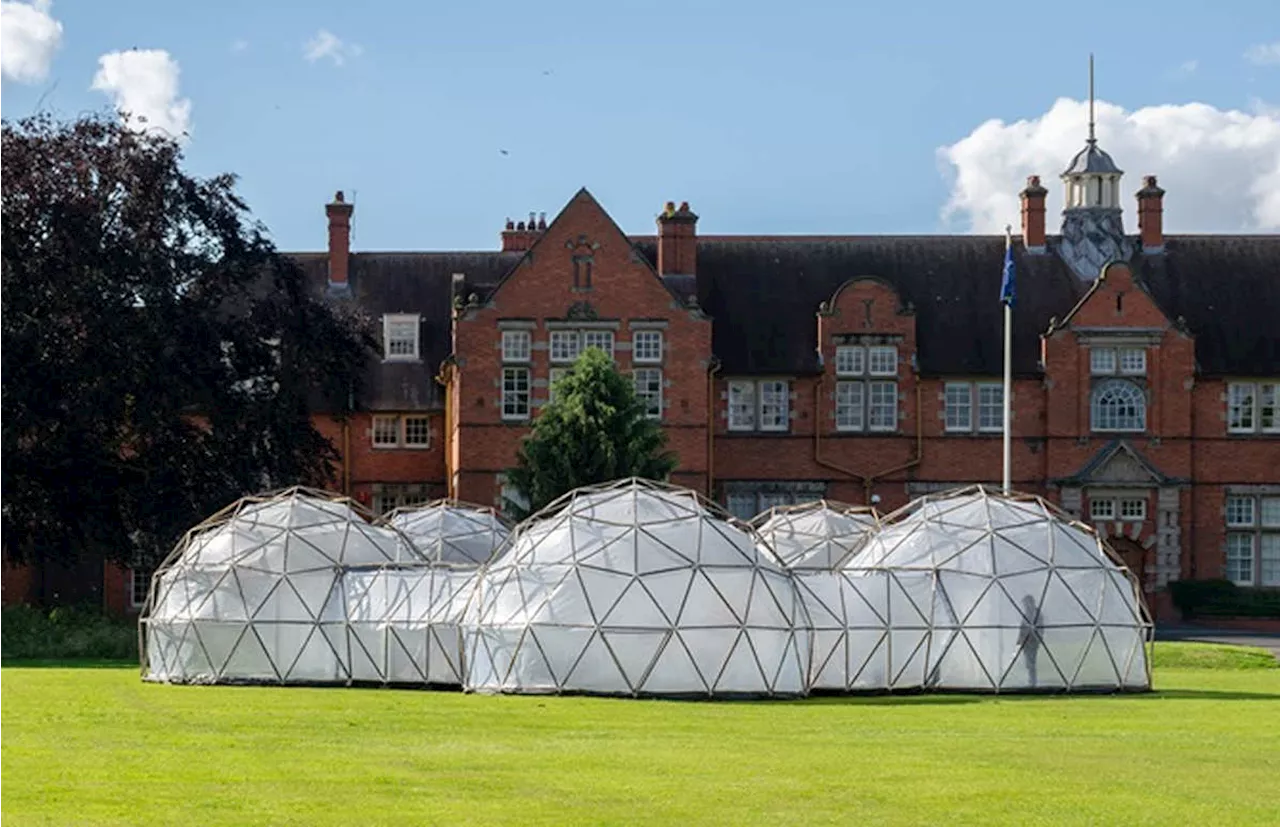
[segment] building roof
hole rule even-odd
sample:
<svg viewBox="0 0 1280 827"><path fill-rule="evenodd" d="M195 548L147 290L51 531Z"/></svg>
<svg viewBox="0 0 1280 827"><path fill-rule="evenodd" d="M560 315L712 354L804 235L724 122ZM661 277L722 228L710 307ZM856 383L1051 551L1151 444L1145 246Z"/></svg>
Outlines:
<svg viewBox="0 0 1280 827"><path fill-rule="evenodd" d="M676 294L695 294L713 321L713 351L722 363L722 375L802 374L818 372L816 312L843 283L860 276L876 276L891 285L916 314L919 368L924 375L999 375L1002 369L1002 308L998 299L1004 248L1003 236L841 236L807 237L702 236L698 238L697 277L666 280ZM1132 268L1171 320L1183 317L1195 338L1198 369L1208 375L1274 375L1280 360L1280 236L1167 236L1163 253L1136 255ZM522 252L353 253L349 275L353 298L375 319L385 313L416 312L423 315L420 363L370 361L362 404L376 410L428 410L442 406L441 389L433 379L451 348L452 279L455 272L465 274L464 292L487 295L520 259ZM1057 253L1058 237L1051 237L1045 253L1029 254L1015 241L1019 300L1014 313L1014 374L1039 375L1040 336L1053 316L1064 317L1083 295L1089 283L1075 276ZM293 254L320 290L327 284L327 256L322 253ZM639 253L656 263L656 238L631 237Z"/></svg>
<svg viewBox="0 0 1280 827"><path fill-rule="evenodd" d="M999 297L1005 241L1002 236L961 236L779 237L711 237L698 239L698 300L713 319L713 353L722 360L723 374L818 373L816 313L841 284L860 276L875 276L889 283L916 312L920 369L924 374L997 375L1002 371L1003 313ZM1028 255L1017 242L1018 303L1014 318L1015 374L1034 375L1038 372L1039 336L1048 326L1049 318L1069 311L1086 288L1055 255ZM654 245L645 241L638 245L644 254L653 256Z"/></svg>
<svg viewBox="0 0 1280 827"><path fill-rule="evenodd" d="M366 382L361 404L373 410L428 410L443 407L442 389L435 380L441 365L451 352L452 278L455 273L465 274L467 292L483 292L483 285L496 283L519 259L521 254L495 252L419 252L353 253L350 259L349 282L353 299L376 320L384 314L421 313L420 362L384 362L379 354L371 357L365 374ZM328 285L327 254L321 253L291 254L321 291Z"/></svg>
<svg viewBox="0 0 1280 827"><path fill-rule="evenodd" d="M1201 374L1273 376L1280 374L1280 273L1280 235L1227 236L1223 235L1166 236L1164 254L1140 255L1135 269L1161 308L1171 319L1184 318L1191 333L1195 336L1197 367Z"/></svg>

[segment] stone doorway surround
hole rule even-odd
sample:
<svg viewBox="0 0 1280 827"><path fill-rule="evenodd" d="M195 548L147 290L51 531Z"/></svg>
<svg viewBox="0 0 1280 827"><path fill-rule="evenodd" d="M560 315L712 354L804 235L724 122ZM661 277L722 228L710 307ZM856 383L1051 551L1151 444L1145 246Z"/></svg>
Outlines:
<svg viewBox="0 0 1280 827"><path fill-rule="evenodd" d="M1180 490L1190 482L1165 474L1124 439L1116 439L1104 446L1074 474L1051 482L1060 492L1062 508L1074 518L1091 525L1105 537L1123 539L1117 546L1144 549L1147 553L1142 555L1142 571L1135 571L1147 594L1165 588L1169 582L1179 579L1181 568ZM1148 502L1146 518L1140 521L1111 520L1095 521L1082 511L1085 499L1126 497L1144 497Z"/></svg>

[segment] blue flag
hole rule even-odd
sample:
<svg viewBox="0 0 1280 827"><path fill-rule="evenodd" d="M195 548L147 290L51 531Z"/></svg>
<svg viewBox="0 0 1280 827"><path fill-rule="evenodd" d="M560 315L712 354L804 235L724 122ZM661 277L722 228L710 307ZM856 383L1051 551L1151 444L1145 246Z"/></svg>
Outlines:
<svg viewBox="0 0 1280 827"><path fill-rule="evenodd" d="M1000 302L1013 308L1016 299L1015 280L1015 266L1011 238L1007 238L1003 269L1003 274L1000 292Z"/></svg>

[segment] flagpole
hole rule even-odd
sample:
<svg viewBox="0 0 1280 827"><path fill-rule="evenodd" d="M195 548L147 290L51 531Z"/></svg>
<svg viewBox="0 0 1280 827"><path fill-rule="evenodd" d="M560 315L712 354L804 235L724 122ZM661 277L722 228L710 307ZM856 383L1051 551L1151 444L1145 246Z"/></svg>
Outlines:
<svg viewBox="0 0 1280 827"><path fill-rule="evenodd" d="M1003 301L1004 321L1003 388L1002 398L1003 406L1003 438L1002 489L1005 494L1009 494L1011 485L1011 424L1012 366L1012 301ZM1006 225L1006 259L1010 254L1012 242L1011 226Z"/></svg>

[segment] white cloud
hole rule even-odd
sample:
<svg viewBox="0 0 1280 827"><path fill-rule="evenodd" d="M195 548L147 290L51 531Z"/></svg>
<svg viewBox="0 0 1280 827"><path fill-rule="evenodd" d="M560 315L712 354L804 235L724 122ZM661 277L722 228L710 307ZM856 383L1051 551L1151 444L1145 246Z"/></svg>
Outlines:
<svg viewBox="0 0 1280 827"><path fill-rule="evenodd" d="M1126 229L1136 233L1135 193L1144 174L1156 174L1165 191L1165 227L1171 232L1280 231L1280 113L1257 101L1251 113L1220 109L1201 103L1151 106L1129 112L1114 104L1097 103L1098 142L1126 173L1123 182ZM1048 190L1048 226L1056 228L1063 201L1059 175L1085 143L1087 103L1061 98L1047 112L1035 118L1011 123L990 119L961 140L938 150L939 162L951 184L950 197L942 212L943 221L954 228L976 232L1000 232L1006 224L1019 225L1019 194L1028 175L1039 174Z"/></svg>
<svg viewBox="0 0 1280 827"><path fill-rule="evenodd" d="M358 57L363 51L362 47L353 43L346 43L328 30L322 29L304 46L304 56L307 61L314 62L326 58L330 59L335 66L342 66L348 58Z"/></svg>
<svg viewBox="0 0 1280 827"><path fill-rule="evenodd" d="M166 50L132 50L105 54L99 58L99 69L90 88L104 93L112 100L116 108L127 113L129 125L141 130L160 128L181 141L190 130L191 103L189 99L179 98L179 65Z"/></svg>
<svg viewBox="0 0 1280 827"><path fill-rule="evenodd" d="M1247 49L1244 56L1247 61L1256 65L1275 65L1280 64L1280 40L1266 44L1256 44Z"/></svg>
<svg viewBox="0 0 1280 827"><path fill-rule="evenodd" d="M54 54L61 45L63 26L50 15L51 0L38 0L30 3L5 1L0 3L0 72L5 78L26 83L39 81L47 77Z"/></svg>
<svg viewBox="0 0 1280 827"><path fill-rule="evenodd" d="M249 42L242 38L233 41L230 48L233 53L240 53L246 51L249 46Z"/></svg>

